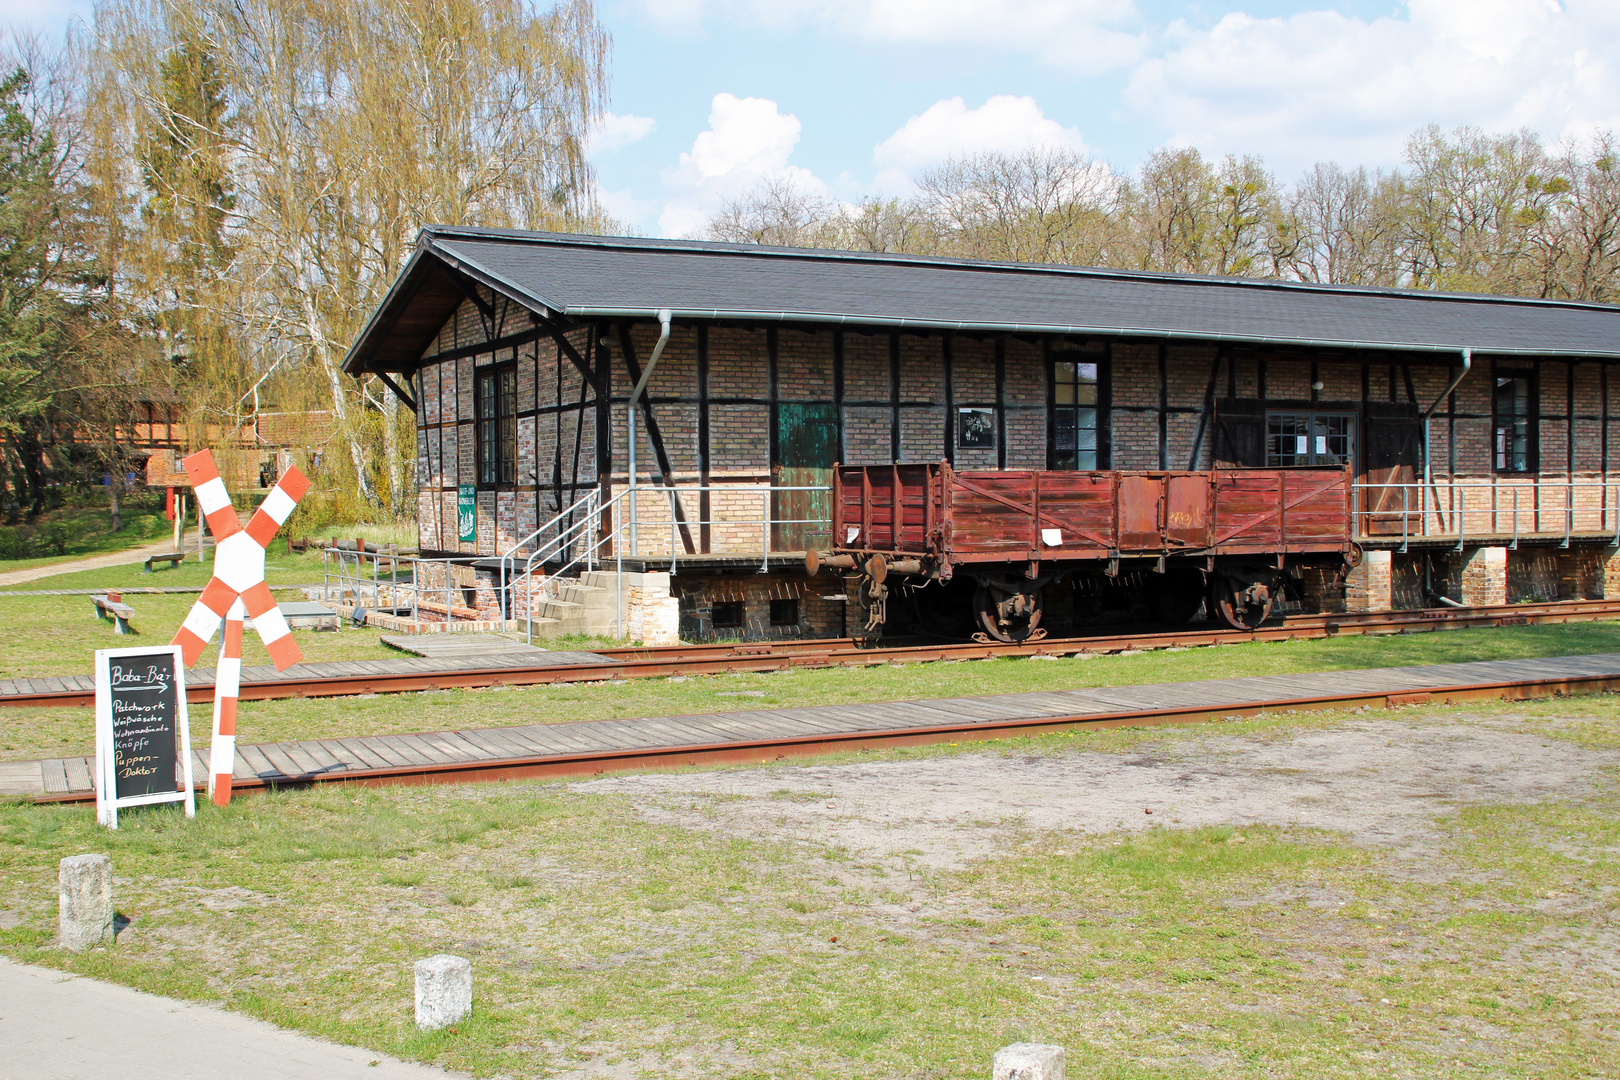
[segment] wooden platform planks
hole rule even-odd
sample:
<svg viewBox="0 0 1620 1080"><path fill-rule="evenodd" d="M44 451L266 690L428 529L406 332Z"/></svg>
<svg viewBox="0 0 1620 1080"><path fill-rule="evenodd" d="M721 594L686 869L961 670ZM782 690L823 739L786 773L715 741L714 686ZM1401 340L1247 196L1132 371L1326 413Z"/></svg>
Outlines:
<svg viewBox="0 0 1620 1080"><path fill-rule="evenodd" d="M1002 720L1149 715L1160 709L1245 709L1271 701L1421 693L1431 688L1485 683L1542 682L1581 677L1620 677L1620 654L1464 663L1037 692L983 697L854 704L520 726L312 740L240 746L234 772L241 780L281 781L485 763L540 763L549 758L760 743L784 738L801 739L869 732L970 726ZM0 795L60 796L89 791L92 760L82 757L0 764ZM207 785L207 750L192 751L198 786Z"/></svg>

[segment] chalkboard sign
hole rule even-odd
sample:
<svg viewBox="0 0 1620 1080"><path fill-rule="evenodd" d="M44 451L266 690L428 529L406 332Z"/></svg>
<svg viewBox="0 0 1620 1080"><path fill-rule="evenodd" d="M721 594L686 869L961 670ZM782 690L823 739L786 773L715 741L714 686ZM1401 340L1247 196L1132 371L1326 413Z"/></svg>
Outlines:
<svg viewBox="0 0 1620 1080"><path fill-rule="evenodd" d="M116 829L118 808L176 801L185 803L187 816L194 815L194 798L183 662L179 646L158 646L134 649L100 650L96 653L97 760L96 777L98 821Z"/></svg>

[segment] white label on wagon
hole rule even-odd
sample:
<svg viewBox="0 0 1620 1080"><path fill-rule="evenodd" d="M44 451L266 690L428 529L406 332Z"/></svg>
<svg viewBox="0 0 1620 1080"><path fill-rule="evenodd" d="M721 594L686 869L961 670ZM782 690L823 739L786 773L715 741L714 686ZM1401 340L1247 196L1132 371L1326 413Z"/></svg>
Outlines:
<svg viewBox="0 0 1620 1080"><path fill-rule="evenodd" d="M860 531L859 527L847 527L846 546L852 546L855 542L859 535Z"/></svg>
<svg viewBox="0 0 1620 1080"><path fill-rule="evenodd" d="M1049 547L1057 547L1061 546L1063 542L1061 530L1054 528L1043 528L1041 531L1042 540L1045 545Z"/></svg>

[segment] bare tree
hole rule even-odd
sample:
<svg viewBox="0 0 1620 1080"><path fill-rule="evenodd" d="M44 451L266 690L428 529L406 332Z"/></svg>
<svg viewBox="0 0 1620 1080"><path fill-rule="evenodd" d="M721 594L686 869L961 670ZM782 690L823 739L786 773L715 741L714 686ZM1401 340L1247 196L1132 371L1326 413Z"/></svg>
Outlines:
<svg viewBox="0 0 1620 1080"><path fill-rule="evenodd" d="M1609 303L1620 300L1620 152L1612 132L1600 132L1585 147L1571 146L1557 159L1556 172L1567 181L1567 189L1559 193L1542 258L1544 269L1544 294Z"/></svg>
<svg viewBox="0 0 1620 1080"><path fill-rule="evenodd" d="M106 0L96 17L109 84L130 118L122 137L132 143L140 132L190 128L163 93L164 62L187 47L210 55L230 111L219 124L235 202L222 210L230 264L219 276L230 285L229 314L251 355L241 379L260 376L268 358L293 349L296 366L322 384L359 491L398 514L410 485L396 401L379 383L356 390L338 368L344 352L403 264L417 228L430 222L545 228L601 228L582 140L589 120L605 103L608 40L589 0L567 0L546 11L525 0L448 0L426 5L404 0ZM372 445L381 444L383 461L372 460Z"/></svg>
<svg viewBox="0 0 1620 1080"><path fill-rule="evenodd" d="M1411 279L1418 287L1522 295L1540 295L1537 249L1549 224L1551 206L1568 187L1568 181L1557 176L1537 136L1527 131L1495 136L1465 126L1448 135L1432 125L1411 136L1406 150L1404 236Z"/></svg>
<svg viewBox="0 0 1620 1080"><path fill-rule="evenodd" d="M838 231L839 208L833 200L804 190L789 174L763 177L743 196L727 200L709 223L707 231L709 239L741 243L790 247L834 247Z"/></svg>
<svg viewBox="0 0 1620 1080"><path fill-rule="evenodd" d="M1109 167L1072 150L1044 146L1016 154L984 153L953 159L924 173L918 181L922 202L936 220L945 246L959 255L1024 262L1099 264L1111 261L1115 239L1113 221L1121 187Z"/></svg>
<svg viewBox="0 0 1620 1080"><path fill-rule="evenodd" d="M1398 177L1361 168L1349 171L1334 163L1318 163L1296 184L1288 201L1287 215L1298 239L1291 252L1277 261L1277 276L1312 282L1394 287L1400 284L1401 186Z"/></svg>

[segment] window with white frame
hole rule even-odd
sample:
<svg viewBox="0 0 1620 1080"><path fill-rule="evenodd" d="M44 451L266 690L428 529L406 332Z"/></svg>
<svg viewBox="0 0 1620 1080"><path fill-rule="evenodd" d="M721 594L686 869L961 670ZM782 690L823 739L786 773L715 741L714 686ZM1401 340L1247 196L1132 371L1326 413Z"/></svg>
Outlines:
<svg viewBox="0 0 1620 1080"><path fill-rule="evenodd" d="M1266 467L1293 467L1345 465L1354 461L1357 416L1353 413L1297 412L1269 411L1267 415Z"/></svg>

